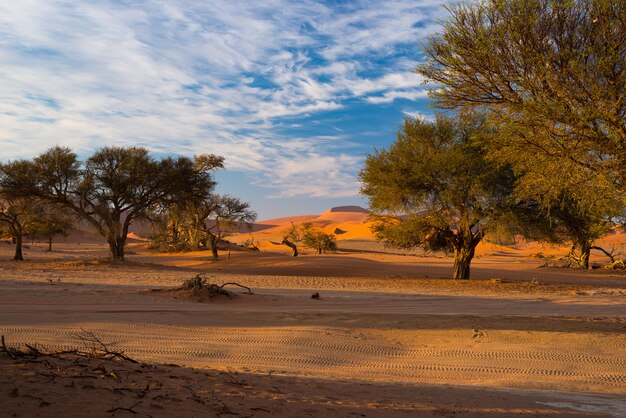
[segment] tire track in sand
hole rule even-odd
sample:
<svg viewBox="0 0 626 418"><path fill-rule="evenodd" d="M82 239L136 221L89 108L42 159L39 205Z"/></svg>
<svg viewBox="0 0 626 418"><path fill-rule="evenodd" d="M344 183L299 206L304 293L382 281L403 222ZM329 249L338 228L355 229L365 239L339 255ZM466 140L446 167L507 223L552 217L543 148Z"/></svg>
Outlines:
<svg viewBox="0 0 626 418"><path fill-rule="evenodd" d="M490 331L487 337L475 339L466 330L403 330L401 339L395 338L398 330L359 330L325 327L190 327L129 322L95 322L74 326L18 326L0 327L0 333L7 336L9 344L38 343L51 348L69 348L81 345L71 335L83 328L93 332L112 347L123 349L129 355L148 361L175 363L196 367L223 368L356 379L411 382L476 383L486 382L505 385L551 388L589 389L626 393L626 347L623 336L593 336L567 343L560 341L558 333L520 333L511 338L511 331L502 332Z"/></svg>

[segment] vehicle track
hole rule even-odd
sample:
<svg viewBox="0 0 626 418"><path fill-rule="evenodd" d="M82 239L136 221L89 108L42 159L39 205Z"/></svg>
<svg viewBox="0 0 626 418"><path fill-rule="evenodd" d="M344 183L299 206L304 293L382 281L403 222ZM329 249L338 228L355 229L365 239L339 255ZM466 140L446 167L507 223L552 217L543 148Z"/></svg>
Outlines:
<svg viewBox="0 0 626 418"><path fill-rule="evenodd" d="M36 326L0 326L0 334L7 336L9 344L37 343L50 348L68 348L80 345L72 334L83 329L91 331L113 348L122 349L129 355L145 361L165 362L197 367L307 375L314 376L402 382L483 383L553 389L591 390L626 393L626 340L624 335L584 335L564 343L558 332L519 332L491 330L476 338L467 330L402 330L372 329L354 331L339 327L307 326L253 327L194 327L136 322L106 322L86 323L69 326L44 325Z"/></svg>

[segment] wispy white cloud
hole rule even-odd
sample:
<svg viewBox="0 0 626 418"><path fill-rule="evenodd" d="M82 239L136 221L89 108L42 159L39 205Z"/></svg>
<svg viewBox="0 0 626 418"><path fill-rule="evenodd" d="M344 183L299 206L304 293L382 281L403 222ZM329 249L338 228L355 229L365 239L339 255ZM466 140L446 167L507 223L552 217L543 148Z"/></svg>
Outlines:
<svg viewBox="0 0 626 418"><path fill-rule="evenodd" d="M390 103L399 98L404 99L415 101L416 100L427 97L427 92L423 90L396 90L398 91L386 91L380 96L370 96L365 99L367 102L375 104L386 103Z"/></svg>
<svg viewBox="0 0 626 418"><path fill-rule="evenodd" d="M418 119L422 121L426 121L431 122L435 120L435 116L432 114L426 113L416 110L404 110L403 113L406 118L414 119Z"/></svg>
<svg viewBox="0 0 626 418"><path fill-rule="evenodd" d="M418 49L417 41L436 28L434 21L444 0L395 0L384 2L365 0L338 6L316 1L269 0L261 2L191 0L187 1L153 0L142 2L57 0L22 0L0 2L0 159L30 157L55 144L67 145L82 153L104 145L142 144L157 152L187 154L211 152L225 155L230 168L255 173L256 181L275 189L278 196L349 196L358 190L354 176L362 159L353 153L345 136L318 141L312 133L309 137L275 129L291 118L344 109L354 98L371 104L390 103L398 99L417 100L426 96L420 77L410 71L415 64L397 51L404 48Z"/></svg>

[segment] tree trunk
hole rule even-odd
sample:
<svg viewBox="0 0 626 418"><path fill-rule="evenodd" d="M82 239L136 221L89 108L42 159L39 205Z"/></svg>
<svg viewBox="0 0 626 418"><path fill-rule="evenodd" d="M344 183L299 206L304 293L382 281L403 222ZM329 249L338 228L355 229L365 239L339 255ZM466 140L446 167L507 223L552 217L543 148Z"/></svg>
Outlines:
<svg viewBox="0 0 626 418"><path fill-rule="evenodd" d="M472 227L476 227L476 222L471 222L466 216L462 216L459 225L456 240L453 244L454 248L454 256L453 279L458 280L470 280L470 265L475 253L475 248L481 240L484 235L484 230L472 231Z"/></svg>
<svg viewBox="0 0 626 418"><path fill-rule="evenodd" d="M579 268L584 269L589 269L589 261L591 249L592 245L588 242L584 242L580 244L581 250L581 254L578 260L577 259Z"/></svg>
<svg viewBox="0 0 626 418"><path fill-rule="evenodd" d="M208 240L207 242L210 250L214 259L218 259L218 252L217 243L218 239L216 235L211 233L208 233Z"/></svg>
<svg viewBox="0 0 626 418"><path fill-rule="evenodd" d="M464 246L460 248L455 248L454 260L453 275L453 279L458 280L469 280L470 276L470 267L471 261L474 255L474 247Z"/></svg>
<svg viewBox="0 0 626 418"><path fill-rule="evenodd" d="M15 237L14 236L16 246L15 250L15 254L13 260L16 261L23 261L23 254L22 250L23 238L21 234L20 234Z"/></svg>
<svg viewBox="0 0 626 418"><path fill-rule="evenodd" d="M318 254L321 255L323 250L322 248L318 248Z"/></svg>
<svg viewBox="0 0 626 418"><path fill-rule="evenodd" d="M292 255L293 257L297 257L298 255L298 250L296 244L293 243L286 239L283 239L282 244L283 244L291 248L292 250Z"/></svg>
<svg viewBox="0 0 626 418"><path fill-rule="evenodd" d="M125 247L125 239L118 237L113 237L108 239L108 243L110 248L110 255L113 260L117 260L124 261L125 259L124 253Z"/></svg>
<svg viewBox="0 0 626 418"><path fill-rule="evenodd" d="M52 252L52 249L53 237L48 237L48 250L46 251L51 252Z"/></svg>

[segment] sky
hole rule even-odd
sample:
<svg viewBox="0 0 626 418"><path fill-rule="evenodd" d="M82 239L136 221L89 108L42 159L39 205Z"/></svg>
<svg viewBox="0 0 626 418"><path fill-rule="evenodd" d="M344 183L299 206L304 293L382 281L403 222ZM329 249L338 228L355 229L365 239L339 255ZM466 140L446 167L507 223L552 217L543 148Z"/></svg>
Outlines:
<svg viewBox="0 0 626 418"><path fill-rule="evenodd" d="M359 193L358 173L368 152L391 144L404 117L433 117L427 95L428 87L414 69L423 57L420 44L427 36L440 30L439 23L445 16L444 0L315 1L311 0L142 0L18 0L0 2L0 160L31 158L54 145L69 146L83 158L99 147L134 145L148 148L157 156L213 153L226 157L226 168L217 174L218 192L231 194L251 203L261 219L300 214L316 214L337 205L368 205Z"/></svg>

